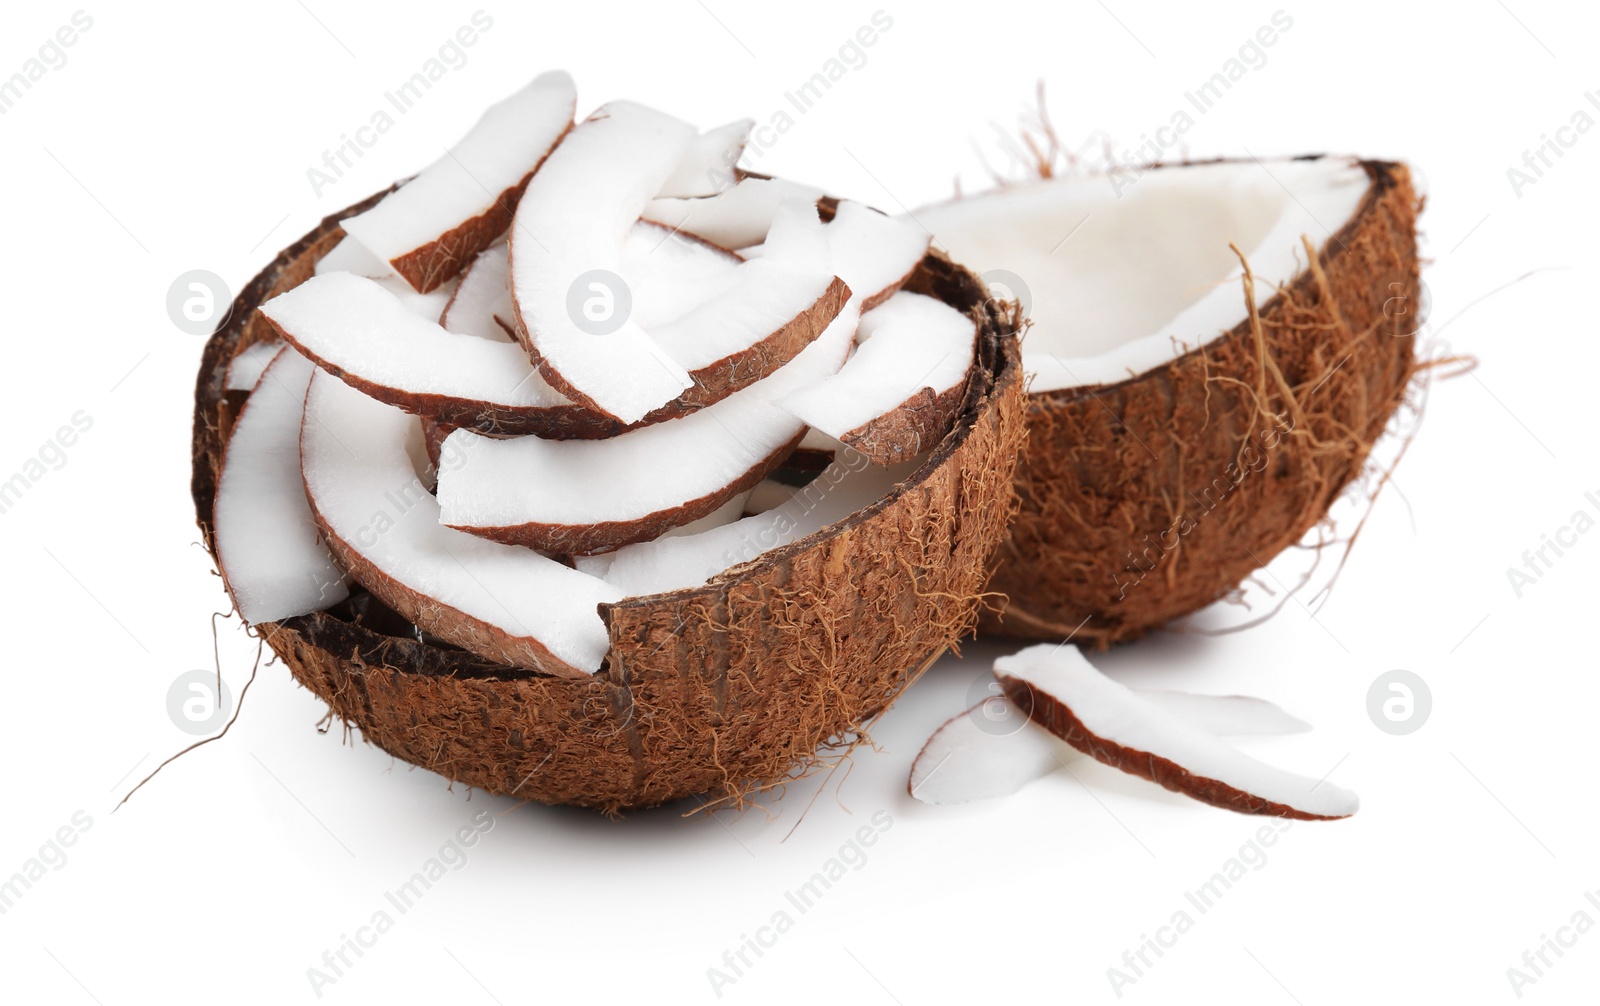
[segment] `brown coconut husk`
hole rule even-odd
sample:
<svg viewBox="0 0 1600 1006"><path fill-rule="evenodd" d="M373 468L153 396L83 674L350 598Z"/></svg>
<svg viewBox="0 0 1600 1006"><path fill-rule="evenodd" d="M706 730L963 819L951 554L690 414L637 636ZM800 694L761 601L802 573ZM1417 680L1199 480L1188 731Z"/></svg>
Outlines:
<svg viewBox="0 0 1600 1006"><path fill-rule="evenodd" d="M826 764L828 750L849 746L924 668L974 627L995 548L1017 506L1012 478L1023 435L1023 382L1015 336L1022 322L1017 304L994 304L975 275L931 253L908 285L969 313L978 324L977 361L956 421L922 466L891 495L837 525L724 572L702 587L602 606L612 648L602 671L584 679L557 678L493 663L433 640L362 590L334 609L260 625L258 631L301 683L327 702L332 714L385 752L471 786L522 799L587 806L611 813L703 793L714 806L741 806L754 794ZM222 385L229 358L270 333L256 306L311 276L313 262L342 236L336 221L354 208L331 217L276 258L238 297L229 322L207 344L196 389L192 492L206 545L215 554L211 513L228 424Z"/></svg>
<svg viewBox="0 0 1600 1006"><path fill-rule="evenodd" d="M1017 475L1022 506L991 588L1009 598L1002 610L984 617L985 630L1021 638L1062 639L1103 649L1227 597L1242 581L1318 524L1347 485L1359 476L1373 446L1402 402L1417 366L1410 326L1396 326L1385 314L1386 301L1420 304L1415 224L1421 205L1405 164L1363 161L1372 185L1354 217L1309 258L1310 267L1278 292L1256 288L1246 269L1249 316L1228 334L1165 365L1120 383L1030 395L1028 406L1029 451Z"/></svg>

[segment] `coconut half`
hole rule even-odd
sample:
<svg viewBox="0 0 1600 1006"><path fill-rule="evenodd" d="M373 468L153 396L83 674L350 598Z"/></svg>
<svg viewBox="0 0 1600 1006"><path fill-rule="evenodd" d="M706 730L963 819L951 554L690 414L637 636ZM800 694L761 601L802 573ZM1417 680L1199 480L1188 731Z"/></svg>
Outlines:
<svg viewBox="0 0 1600 1006"><path fill-rule="evenodd" d="M996 694L943 724L925 744L914 761L908 779L908 793L921 802L938 805L959 804L1004 797L1084 756L1079 750L1027 718L996 686ZM1272 736L1305 732L1311 727L1271 703L1254 697L1209 695L1167 690L1130 689L1139 698L1219 737Z"/></svg>
<svg viewBox="0 0 1600 1006"><path fill-rule="evenodd" d="M1415 367L1412 335L1388 323L1385 304L1418 302L1417 199L1405 165L1331 157L1153 166L1116 189L1104 175L1040 180L918 210L914 215L957 260L984 274L994 290L1022 301L1033 317L1024 356L1031 384L1029 450L1018 476L1022 507L992 586L1010 600L988 627L1005 634L1108 646L1214 602L1323 519L1330 504L1360 472L1371 448L1402 401Z"/></svg>
<svg viewBox="0 0 1600 1006"><path fill-rule="evenodd" d="M577 98L571 76L560 71L541 74L525 87L489 109L463 139L449 149L444 156L368 210L342 222L343 229L378 260L386 263L419 293L427 293L455 275L508 229L521 192L538 168L571 127Z"/></svg>
<svg viewBox="0 0 1600 1006"><path fill-rule="evenodd" d="M367 582L384 584L372 571L358 568L352 597L333 607L263 625L263 636L299 680L384 751L472 786L521 799L586 805L610 812L699 795L734 806L817 765L819 747L849 743L918 673L975 622L991 555L1012 505L1012 473L1022 432L1022 376L1016 353L1017 314L989 300L977 277L931 254L907 284L980 320L980 361L956 425L888 494L812 535L779 545L693 589L598 605L607 650L594 675L568 676L491 659L447 643L377 597ZM228 323L207 343L196 390L193 492L207 546L216 549L212 509L227 437L226 370L233 356L273 334L256 307L304 282L341 236L336 216L284 252L238 296ZM403 451L389 444L385 471L414 474L421 432L406 432ZM420 424L386 406L361 404L361 409L413 427ZM355 395L346 385L319 375L315 382L336 398ZM475 546L540 557L529 550L473 539ZM541 604L565 604L561 589L540 593ZM385 507L362 487L350 499ZM439 624L465 622L441 610ZM396 525L373 547L389 547Z"/></svg>
<svg viewBox="0 0 1600 1006"><path fill-rule="evenodd" d="M1177 714L1150 701L1097 671L1075 647L1042 643L995 661L995 676L1008 697L1025 716L1079 750L1111 766L1209 804L1242 813L1321 821L1354 815L1360 803L1355 795L1326 781L1299 776L1258 761Z"/></svg>

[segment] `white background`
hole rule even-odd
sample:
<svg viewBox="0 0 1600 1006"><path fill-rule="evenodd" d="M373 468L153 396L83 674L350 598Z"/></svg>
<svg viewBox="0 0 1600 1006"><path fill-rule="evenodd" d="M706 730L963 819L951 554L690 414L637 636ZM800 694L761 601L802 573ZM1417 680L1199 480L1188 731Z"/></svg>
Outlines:
<svg viewBox="0 0 1600 1006"><path fill-rule="evenodd" d="M1002 801L948 809L913 804L903 791L912 757L998 651L983 644L941 664L878 724L848 773L798 784L767 813L682 818L678 807L621 821L487 798L314 727L324 708L278 665L263 670L231 735L173 765L113 816L110 809L132 783L191 739L169 720L165 695L176 676L212 664L211 612L228 606L197 539L188 492L191 389L202 340L175 330L163 306L168 284L185 269L215 270L237 287L316 220L432 160L490 103L551 66L574 72L583 110L612 97L639 98L703 125L771 113L879 8L877 3L746 4L725 0L487 6L493 29L348 175L317 197L305 174L480 7L468 4L267 0L249 4L106 4L59 67L1 116L0 270L8 295L0 385L0 479L11 476L79 409L94 427L0 522L7 672L0 756L9 769L0 826L0 877L19 868L80 809L93 823L54 869L0 918L0 996L11 1002L297 1002L315 999L306 973L481 809L501 815L463 868L438 884L322 997L355 1002L716 1001L707 974L877 811L893 817L866 864L840 882L721 997L730 1002L1116 1001L1106 971L1172 915L1261 825L1082 763ZM1477 374L1436 386L1420 436L1378 505L1332 598L1313 620L1297 599L1265 627L1230 636L1161 633L1100 661L1125 681L1268 697L1316 723L1312 734L1248 744L1256 755L1359 791L1364 809L1349 822L1294 825L1270 854L1122 997L1131 1002L1514 1002L1506 969L1573 917L1600 883L1593 808L1597 663L1592 647L1600 534L1589 533L1518 599L1505 574L1600 491L1593 439L1598 129L1518 196L1505 173L1597 90L1594 15L1571 3L1471 0L1448 8L1387 2L1284 6L1294 26L1186 137L1193 156L1341 151L1408 159L1426 182L1431 332L1483 361ZM897 210L985 184L972 141L995 153L990 122L1013 123L1042 77L1069 144L1105 129L1126 147L1161 124L1278 9L1276 4L1135 5L1126 1L887 5L893 28L756 166ZM1367 719L1367 685L1394 667L1417 671L1433 688L1433 717L1417 734L1392 738ZM77 7L49 2L7 5L0 28L0 77L16 71ZM1529 1001L1577 1003L1600 982L1600 933L1589 932L1522 995ZM221 631L221 666L237 695L256 648L235 625ZM1302 560L1287 557L1272 572L1287 582Z"/></svg>

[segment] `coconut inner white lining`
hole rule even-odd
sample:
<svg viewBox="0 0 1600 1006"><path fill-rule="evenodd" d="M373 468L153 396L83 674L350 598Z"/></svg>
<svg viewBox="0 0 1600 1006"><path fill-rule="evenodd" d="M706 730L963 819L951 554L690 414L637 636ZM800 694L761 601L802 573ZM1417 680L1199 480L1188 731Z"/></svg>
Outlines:
<svg viewBox="0 0 1600 1006"><path fill-rule="evenodd" d="M957 261L981 273L1000 294L1025 285L1034 324L1023 344L1024 367L1035 375L1031 390L1038 392L1120 381L1166 363L1234 328L1247 314L1239 278L1243 273L1230 241L1246 254L1257 280L1258 304L1305 267L1302 234L1319 248L1354 214L1370 184L1364 168L1346 157L1312 161L1237 162L1154 169L1116 189L1105 176L1076 177L1009 188L916 211L914 216Z"/></svg>

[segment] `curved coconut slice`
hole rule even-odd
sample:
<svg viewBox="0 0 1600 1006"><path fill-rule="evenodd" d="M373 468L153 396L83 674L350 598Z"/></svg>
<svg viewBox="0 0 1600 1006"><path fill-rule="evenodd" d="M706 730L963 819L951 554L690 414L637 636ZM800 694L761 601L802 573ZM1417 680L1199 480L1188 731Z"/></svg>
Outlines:
<svg viewBox="0 0 1600 1006"><path fill-rule="evenodd" d="M417 420L318 372L307 397L300 449L305 495L336 556L372 594L428 632L492 661L563 675L591 674L599 669L609 645L597 606L620 599L617 589L533 551L494 543L441 526L439 505L419 479L409 445Z"/></svg>
<svg viewBox="0 0 1600 1006"><path fill-rule="evenodd" d="M891 494L898 483L913 473L919 462L914 460L888 469L869 465L863 456L851 452L803 488L784 487L789 494L766 511L693 534L677 535L629 545L607 554L587 568L633 598L700 586L729 569L754 560L766 552L790 544L845 519Z"/></svg>
<svg viewBox="0 0 1600 1006"><path fill-rule="evenodd" d="M240 615L252 625L321 610L348 597L348 579L320 538L300 477L299 446L302 408L316 367L293 352L281 351L267 367L237 420L226 449L213 512L218 565Z"/></svg>
<svg viewBox="0 0 1600 1006"><path fill-rule="evenodd" d="M995 675L1007 696L1028 718L1081 751L1105 763L1211 805L1243 813L1317 820L1335 819L1354 815L1360 803L1355 795L1326 782L1297 775L1257 761L1171 711L1162 708L1097 671L1075 647L1042 643L995 661Z"/></svg>
<svg viewBox="0 0 1600 1006"><path fill-rule="evenodd" d="M814 204L825 195L820 189L783 179L748 177L716 195L703 198L662 198L651 200L639 215L644 219L663 224L676 231L685 231L721 246L738 249L764 242L784 203L797 200Z"/></svg>
<svg viewBox="0 0 1600 1006"><path fill-rule="evenodd" d="M473 336L493 342L515 342L510 326L514 313L509 287L509 246L496 245L480 253L461 275L459 284L439 319L439 325L447 331Z"/></svg>
<svg viewBox="0 0 1600 1006"><path fill-rule="evenodd" d="M687 417L643 427L606 440L552 441L531 437L495 441L461 429L447 438L443 450L458 452L459 464L441 471L439 497L446 524L495 540L567 555L599 551L651 538L713 512L733 496L754 486L781 462L802 436L805 426L775 403L790 392L838 371L848 351L854 326L836 323L775 373Z"/></svg>
<svg viewBox="0 0 1600 1006"><path fill-rule="evenodd" d="M546 380L574 401L624 425L670 418L704 407L773 372L807 345L842 308L846 292L833 275L826 241L789 241L790 253L742 265L719 292L666 323L632 313L610 320L588 317L589 308L605 314L626 310L632 294L624 274L628 230L620 224L637 216L692 137L684 123L632 103L614 103L575 129L531 184L519 209L512 239L512 287L520 336ZM805 228L804 216L792 209L790 229Z"/></svg>
<svg viewBox="0 0 1600 1006"><path fill-rule="evenodd" d="M737 183L733 168L742 155L755 120L741 119L702 133L692 142L682 161L657 193L657 197L711 197Z"/></svg>
<svg viewBox="0 0 1600 1006"><path fill-rule="evenodd" d="M1033 393L1119 382L1167 363L1232 331L1246 315L1239 260L1230 242L1246 255L1262 295L1304 270L1303 234L1320 244L1354 216L1371 183L1359 161L1326 157L1313 160L1220 162L1148 171L1121 192L1103 176L1081 176L1006 188L916 211L915 216L957 260L982 273L1003 270L1020 278L1026 289L1033 326L1023 354Z"/></svg>
<svg viewBox="0 0 1600 1006"><path fill-rule="evenodd" d="M1027 719L1001 692L946 722L932 735L914 760L908 782L908 792L921 802L940 805L959 804L1006 796L1083 756L1081 752ZM1311 727L1270 702L1252 697L1204 695L1177 691L1131 689L1138 697L1216 736L1269 736L1304 732ZM984 720L1000 725L1000 729L985 728ZM1018 729L1004 729L1004 724L1022 724Z"/></svg>
<svg viewBox="0 0 1600 1006"><path fill-rule="evenodd" d="M352 236L346 235L328 253L318 260L314 268L314 275L321 275L332 272L347 272L373 279L397 276L394 269L386 262L373 253Z"/></svg>
<svg viewBox="0 0 1600 1006"><path fill-rule="evenodd" d="M862 316L856 339L861 344L837 375L787 396L781 404L811 426L860 451L877 464L888 465L921 453L943 437L953 422L974 364L975 321L936 299L902 291Z"/></svg>
<svg viewBox="0 0 1600 1006"><path fill-rule="evenodd" d="M576 96L574 82L565 72L543 73L521 90L488 109L476 125L439 160L365 212L341 222L341 227L420 292L426 293L455 275L479 252L506 232L524 186L572 125Z"/></svg>
<svg viewBox="0 0 1600 1006"><path fill-rule="evenodd" d="M841 200L828 227L834 270L862 299L862 311L868 311L887 300L905 283L930 248L931 234L915 223L887 216L860 203Z"/></svg>
<svg viewBox="0 0 1600 1006"><path fill-rule="evenodd" d="M454 425L508 433L557 424L563 411L572 411L572 405L535 376L520 346L448 331L410 311L382 284L344 272L315 277L262 305L259 311L282 338L325 370L374 399Z"/></svg>
<svg viewBox="0 0 1600 1006"><path fill-rule="evenodd" d="M255 343L239 353L229 362L224 387L230 391L249 391L253 389L266 368L285 346L282 341L274 339Z"/></svg>

